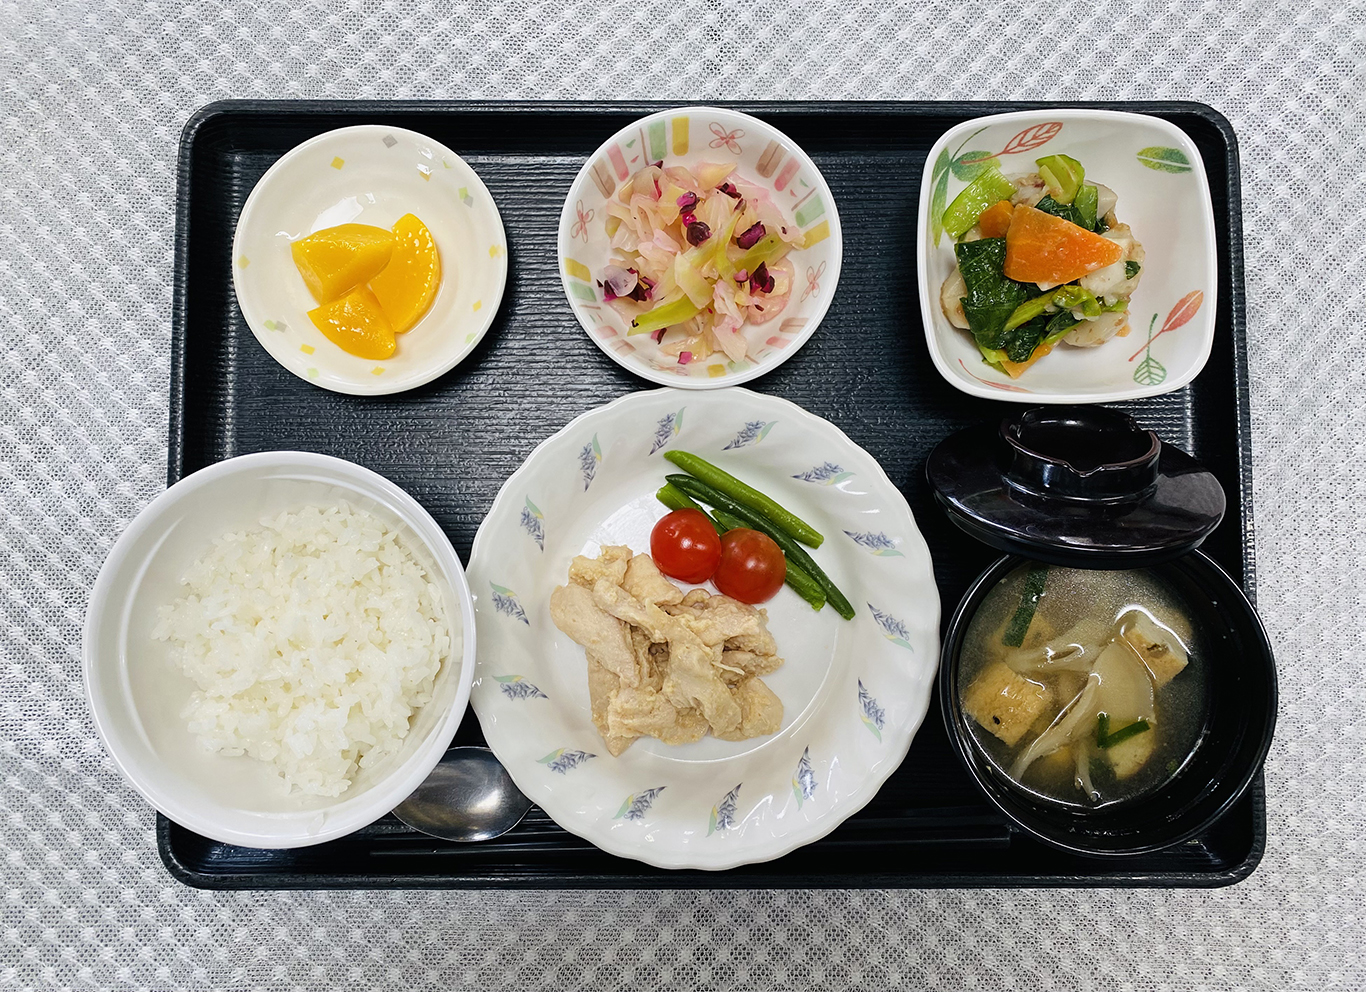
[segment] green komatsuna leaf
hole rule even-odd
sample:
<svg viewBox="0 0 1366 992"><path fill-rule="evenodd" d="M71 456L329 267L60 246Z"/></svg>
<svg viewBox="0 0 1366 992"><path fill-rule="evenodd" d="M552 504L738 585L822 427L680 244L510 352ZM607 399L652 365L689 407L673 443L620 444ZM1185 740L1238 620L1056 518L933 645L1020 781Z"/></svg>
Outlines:
<svg viewBox="0 0 1366 992"><path fill-rule="evenodd" d="M1067 334L1080 321L1067 310L1052 316L1045 330L1044 342L1050 344L1055 343Z"/></svg>
<svg viewBox="0 0 1366 992"><path fill-rule="evenodd" d="M1043 314L1009 331L1004 334L1006 356L1013 362L1020 363L1028 361L1045 336L1051 315Z"/></svg>
<svg viewBox="0 0 1366 992"><path fill-rule="evenodd" d="M963 301L963 310L978 344L993 349L1005 348L1004 326L1017 307L1031 295L1028 287L1005 276L1003 271L1006 247L1005 238L993 238L955 244L955 252L968 292Z"/></svg>
<svg viewBox="0 0 1366 992"><path fill-rule="evenodd" d="M967 151L954 158L950 167L954 176L965 182L969 182L988 169L998 166L997 156L992 153L983 151Z"/></svg>
<svg viewBox="0 0 1366 992"><path fill-rule="evenodd" d="M1167 370L1163 365L1149 354L1145 356L1135 369L1133 376L1134 381L1141 385L1150 386L1162 383L1167 378Z"/></svg>
<svg viewBox="0 0 1366 992"><path fill-rule="evenodd" d="M1137 154L1138 161L1143 165L1153 170L1171 173L1181 173L1190 172L1192 168L1190 161L1182 151L1174 148L1158 146L1152 146L1140 150Z"/></svg>
<svg viewBox="0 0 1366 992"><path fill-rule="evenodd" d="M949 173L946 167L944 172L940 174L936 182L932 197L931 211L932 231L935 246L938 246L943 230L942 225L943 215L946 208Z"/></svg>
<svg viewBox="0 0 1366 992"><path fill-rule="evenodd" d="M1045 195L1034 207L1040 211L1054 215L1089 230L1092 228L1087 225L1081 212L1075 204L1060 204L1049 196Z"/></svg>

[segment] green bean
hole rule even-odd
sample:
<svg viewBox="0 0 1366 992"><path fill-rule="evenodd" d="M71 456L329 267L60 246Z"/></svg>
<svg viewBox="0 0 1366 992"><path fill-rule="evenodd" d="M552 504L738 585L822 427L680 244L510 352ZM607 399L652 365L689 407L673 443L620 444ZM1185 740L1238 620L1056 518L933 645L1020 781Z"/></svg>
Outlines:
<svg viewBox="0 0 1366 992"><path fill-rule="evenodd" d="M690 509L695 509L703 513L719 535L724 533L726 528L689 497L676 487L667 483L656 494L659 501L671 510Z"/></svg>
<svg viewBox="0 0 1366 992"><path fill-rule="evenodd" d="M780 546L790 563L794 562L818 582L825 591L830 604L843 619L852 619L856 613L848 600L828 576L797 541L767 518L696 478L686 475L667 475L666 480L691 497L706 503L743 521L750 527L766 533Z"/></svg>
<svg viewBox="0 0 1366 992"><path fill-rule="evenodd" d="M665 457L691 475L753 512L761 515L796 540L814 548L822 544L823 536L813 527L764 494L696 455L684 451L670 450L665 452Z"/></svg>
<svg viewBox="0 0 1366 992"><path fill-rule="evenodd" d="M822 586L808 573L795 563L789 560L786 564L786 584L804 600L808 602L814 610L819 611L827 603L827 596ZM748 526L745 522L722 510L713 510L713 520L727 531ZM689 498L680 492L684 499Z"/></svg>

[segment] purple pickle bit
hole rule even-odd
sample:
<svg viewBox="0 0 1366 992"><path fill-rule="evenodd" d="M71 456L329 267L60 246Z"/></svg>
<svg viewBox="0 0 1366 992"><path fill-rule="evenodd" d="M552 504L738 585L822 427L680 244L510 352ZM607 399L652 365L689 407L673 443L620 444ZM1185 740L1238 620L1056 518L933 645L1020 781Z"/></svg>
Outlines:
<svg viewBox="0 0 1366 992"><path fill-rule="evenodd" d="M751 275L750 280L750 292L756 292L771 293L775 287L775 278L768 272L766 263L761 262Z"/></svg>
<svg viewBox="0 0 1366 992"><path fill-rule="evenodd" d="M736 240L739 247L746 250L753 247L760 240L766 235L766 228L761 222L757 222L739 235Z"/></svg>
<svg viewBox="0 0 1366 992"><path fill-rule="evenodd" d="M749 278L749 270L742 268L735 272L734 281L739 284L744 284L748 282Z"/></svg>
<svg viewBox="0 0 1366 992"><path fill-rule="evenodd" d="M636 285L633 289L627 296L639 302L647 302L651 297L651 291L654 284L648 279L640 275Z"/></svg>
<svg viewBox="0 0 1366 992"><path fill-rule="evenodd" d="M694 246L699 246L711 237L711 231L707 224L700 221L694 220L686 225L686 236L689 243Z"/></svg>
<svg viewBox="0 0 1366 992"><path fill-rule="evenodd" d="M677 198L677 205L681 211L690 211L696 206L699 201L696 193L691 191L686 191Z"/></svg>
<svg viewBox="0 0 1366 992"><path fill-rule="evenodd" d="M691 352L684 351L678 357L678 364L684 365L690 363L693 357Z"/></svg>
<svg viewBox="0 0 1366 992"><path fill-rule="evenodd" d="M656 343L661 343L663 337L666 332L667 328L661 328L650 335Z"/></svg>
<svg viewBox="0 0 1366 992"><path fill-rule="evenodd" d="M731 182L725 182L716 187L718 191L734 199L741 199L741 195L737 188Z"/></svg>

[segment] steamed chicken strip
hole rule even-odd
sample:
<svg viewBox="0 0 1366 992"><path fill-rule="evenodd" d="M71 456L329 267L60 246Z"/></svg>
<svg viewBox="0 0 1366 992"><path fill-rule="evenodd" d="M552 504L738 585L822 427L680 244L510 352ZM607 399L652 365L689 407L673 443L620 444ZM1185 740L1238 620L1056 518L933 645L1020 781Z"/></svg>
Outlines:
<svg viewBox="0 0 1366 992"><path fill-rule="evenodd" d="M639 683L638 663L632 645L628 626L604 611L594 600L593 594L583 586L572 583L555 589L552 593L550 603L551 616L556 625L578 643L584 646L589 655L626 684L633 686Z"/></svg>
<svg viewBox="0 0 1366 992"><path fill-rule="evenodd" d="M664 694L677 705L694 705L701 709L715 731L724 732L736 728L741 723L741 710L713 666L713 660L720 660L720 651L707 647L703 641L682 623L653 604L641 604L622 588L602 579L593 585L593 600L600 608L618 619L642 628L655 640L670 642L670 672L664 683Z"/></svg>
<svg viewBox="0 0 1366 992"><path fill-rule="evenodd" d="M709 733L731 741L775 733L782 724L782 703L758 676L774 671L782 664L762 611L698 588L686 594L661 574L652 559L623 547L604 547L598 558L576 557L570 566L570 582L552 593L551 610L553 622L586 648L592 721L613 755L620 755L637 736L652 736L668 744L689 743Z"/></svg>

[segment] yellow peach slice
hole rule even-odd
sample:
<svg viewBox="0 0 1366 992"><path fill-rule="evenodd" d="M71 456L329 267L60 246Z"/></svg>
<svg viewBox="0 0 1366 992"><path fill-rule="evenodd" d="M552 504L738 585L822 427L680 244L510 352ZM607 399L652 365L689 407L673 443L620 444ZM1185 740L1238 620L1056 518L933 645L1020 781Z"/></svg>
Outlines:
<svg viewBox="0 0 1366 992"><path fill-rule="evenodd" d="M392 228L397 243L388 265L370 280L370 286L392 324L395 334L407 331L423 317L431 306L440 283L442 274L440 255L430 231L415 215L409 213L400 218Z"/></svg>
<svg viewBox="0 0 1366 992"><path fill-rule="evenodd" d="M291 250L294 261L309 290L318 302L325 304L336 300L356 287L367 282L388 265L394 252L396 240L392 233L381 228L363 224L345 224L321 230L292 243Z"/></svg>
<svg viewBox="0 0 1366 992"><path fill-rule="evenodd" d="M308 313L311 320L326 337L347 353L366 359L387 359L395 353L396 341L392 327L375 296L366 286L359 286L341 298L322 305Z"/></svg>

